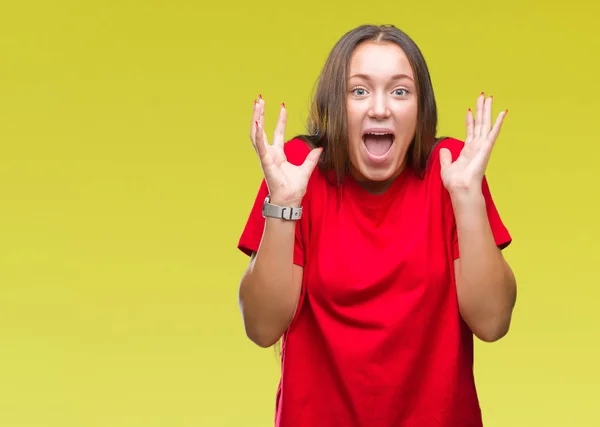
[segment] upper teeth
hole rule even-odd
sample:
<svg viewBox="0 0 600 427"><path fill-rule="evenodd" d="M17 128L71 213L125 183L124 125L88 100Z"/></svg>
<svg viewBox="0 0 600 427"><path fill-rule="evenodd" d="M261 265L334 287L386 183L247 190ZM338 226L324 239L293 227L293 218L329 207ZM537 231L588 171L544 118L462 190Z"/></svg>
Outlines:
<svg viewBox="0 0 600 427"><path fill-rule="evenodd" d="M377 135L387 135L390 133L384 132L370 132L370 134Z"/></svg>

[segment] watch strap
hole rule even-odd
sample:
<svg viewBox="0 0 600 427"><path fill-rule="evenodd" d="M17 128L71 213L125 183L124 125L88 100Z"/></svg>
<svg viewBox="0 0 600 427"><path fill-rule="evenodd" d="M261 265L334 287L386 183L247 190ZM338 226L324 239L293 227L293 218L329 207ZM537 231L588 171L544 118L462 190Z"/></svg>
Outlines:
<svg viewBox="0 0 600 427"><path fill-rule="evenodd" d="M287 220L299 220L302 215L302 207L287 207L275 205L270 202L270 198L268 195L264 202L262 212L264 217L270 217Z"/></svg>

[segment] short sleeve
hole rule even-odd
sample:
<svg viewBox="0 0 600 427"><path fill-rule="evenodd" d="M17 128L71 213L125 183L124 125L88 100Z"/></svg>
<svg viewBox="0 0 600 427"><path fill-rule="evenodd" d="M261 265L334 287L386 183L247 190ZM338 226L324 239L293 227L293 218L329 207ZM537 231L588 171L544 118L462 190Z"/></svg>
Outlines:
<svg viewBox="0 0 600 427"><path fill-rule="evenodd" d="M503 222L493 199L489 186L487 178L484 176L482 183L482 192L485 201L487 214L490 226L496 245L502 250L511 244L512 238L507 228ZM437 142L434 148L432 157L431 166L435 172L436 176L439 180L439 185L442 185L441 178L438 172L440 170L439 161L439 151L443 148L448 149L451 153L453 162L458 158L464 146L464 142L454 138L445 138ZM453 260L459 258L460 256L456 223L450 197L447 191L445 191L445 212L449 215L444 215L448 219L446 231L451 229L451 248Z"/></svg>
<svg viewBox="0 0 600 427"><path fill-rule="evenodd" d="M493 236L497 246L501 249L503 249L510 245L512 238L507 228L502 220L492 197L488 182L485 176L482 183L482 191L485 201L487 214ZM458 237L456 228L456 224L454 224L452 237L453 241L453 258L456 259L460 256L458 241Z"/></svg>
<svg viewBox="0 0 600 427"><path fill-rule="evenodd" d="M258 251L263 235L265 223L265 219L262 215L262 206L265 199L268 194L268 187L265 180L263 179L258 189L255 199L251 208L245 225L238 242L238 249L249 256L254 252ZM306 144L300 140L292 140L284 145L284 150L289 162L296 165L302 164L310 150ZM295 264L304 267L305 261L305 254L303 238L303 222L307 220L303 216L300 220L296 221L294 252L293 259Z"/></svg>

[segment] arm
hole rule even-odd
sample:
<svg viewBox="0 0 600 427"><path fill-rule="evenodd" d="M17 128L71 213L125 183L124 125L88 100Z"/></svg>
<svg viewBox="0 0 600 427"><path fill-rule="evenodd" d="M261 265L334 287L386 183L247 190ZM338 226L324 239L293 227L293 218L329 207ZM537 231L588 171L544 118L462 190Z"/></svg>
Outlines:
<svg viewBox="0 0 600 427"><path fill-rule="evenodd" d="M495 341L503 337L508 331L516 298L516 284L514 276L495 241L486 207L485 172L492 150L507 112L503 110L492 127L491 111L492 107L492 96L486 99L483 93L477 99L475 120L469 108L466 119L467 138L455 161L450 150L444 148L440 149L441 177L445 187L449 192L454 213L460 258L455 261L456 282L459 308L461 315L476 336L484 341Z"/></svg>
<svg viewBox="0 0 600 427"><path fill-rule="evenodd" d="M258 252L253 255L247 269L242 277L239 289L239 302L247 337L261 347L269 347L276 343L281 337L293 318L298 304L300 294L303 270L300 266L293 264L294 238L296 225L294 221L288 221L271 218L266 218L264 233Z"/></svg>
<svg viewBox="0 0 600 427"><path fill-rule="evenodd" d="M509 330L513 310L516 300L516 281L512 271L495 242L489 223L483 193L458 200L453 200L457 229L460 258L455 261L455 269L459 307L461 315L474 334L483 341L492 342L502 338Z"/></svg>
<svg viewBox="0 0 600 427"><path fill-rule="evenodd" d="M243 275L239 287L239 303L246 333L249 339L261 347L269 347L278 341L293 319L299 302L303 272L303 268L294 263L294 254L297 222L270 217L265 219L260 243L252 244L252 255L250 263ZM303 142L293 150L284 140L286 113L284 105L280 106L280 113L273 140L273 144L269 144L264 133L264 101L261 97L254 105L253 117L250 134L253 146L258 154L264 176L263 186L264 192L257 200L262 200L269 191L272 203L282 206L300 206L307 191L308 182L322 152L322 148L309 149ZM256 204L250 220L251 224L263 223L263 219L258 210L260 205ZM289 154L294 160L288 161Z"/></svg>

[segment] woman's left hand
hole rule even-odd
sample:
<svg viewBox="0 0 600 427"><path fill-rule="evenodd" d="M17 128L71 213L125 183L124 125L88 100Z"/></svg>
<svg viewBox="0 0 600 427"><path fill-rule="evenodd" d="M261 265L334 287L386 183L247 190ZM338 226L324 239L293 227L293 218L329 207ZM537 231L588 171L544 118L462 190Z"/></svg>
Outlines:
<svg viewBox="0 0 600 427"><path fill-rule="evenodd" d="M493 126L491 122L492 102L491 96L486 99L483 92L477 99L475 119L469 108L466 120L466 137L465 144L458 158L453 163L450 151L444 148L440 150L441 176L444 185L451 195L459 197L476 193L481 193L482 183L492 149L500 131L504 119L507 114L507 110L500 113Z"/></svg>

